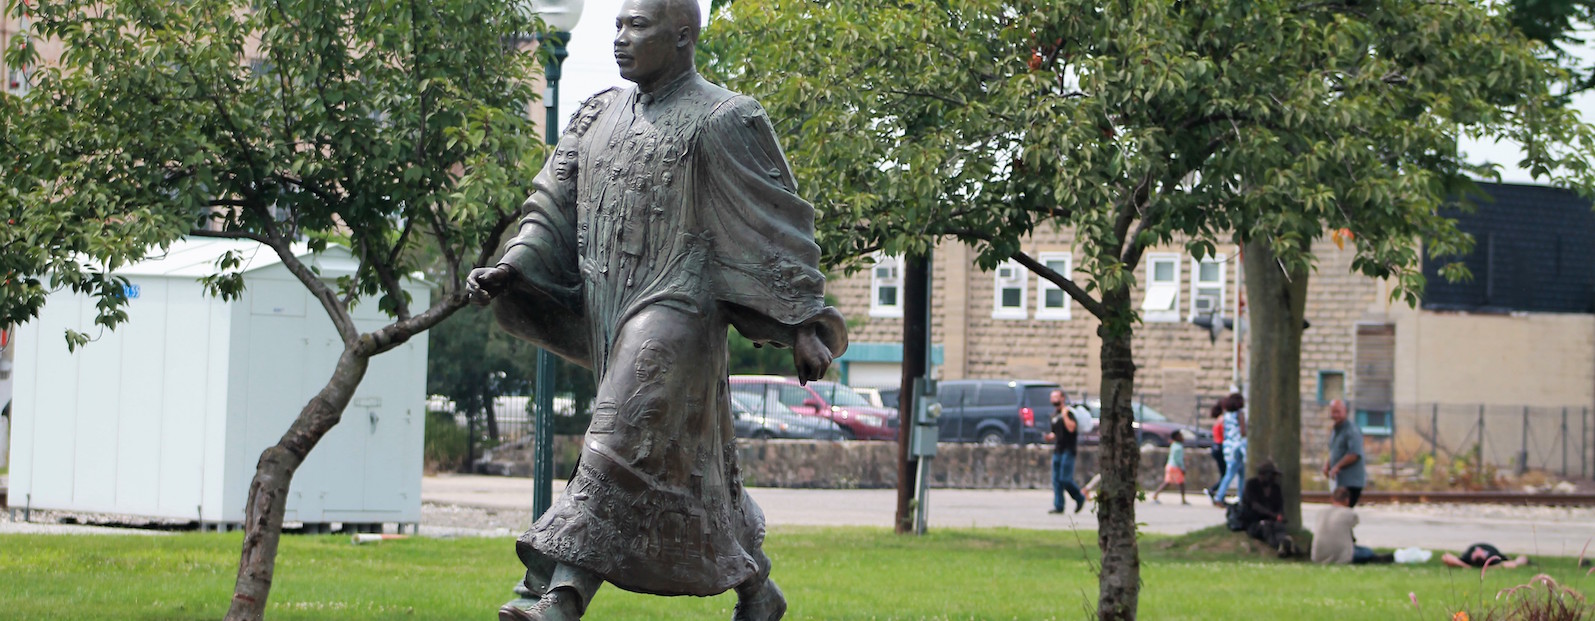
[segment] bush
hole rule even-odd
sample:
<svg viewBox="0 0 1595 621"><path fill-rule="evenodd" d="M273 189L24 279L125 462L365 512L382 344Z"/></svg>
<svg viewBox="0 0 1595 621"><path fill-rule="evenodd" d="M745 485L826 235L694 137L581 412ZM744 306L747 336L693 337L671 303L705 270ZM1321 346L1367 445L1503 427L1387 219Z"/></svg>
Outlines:
<svg viewBox="0 0 1595 621"><path fill-rule="evenodd" d="M1579 621L1595 619L1595 610L1577 590L1560 585L1547 574L1539 574L1525 584L1506 589L1497 594L1496 604L1481 615L1474 616L1482 621ZM1544 592L1540 591L1536 586L1544 586Z"/></svg>
<svg viewBox="0 0 1595 621"><path fill-rule="evenodd" d="M425 471L429 473L458 470L466 466L469 434L467 428L458 425L453 414L439 411L428 411L425 423L423 457Z"/></svg>

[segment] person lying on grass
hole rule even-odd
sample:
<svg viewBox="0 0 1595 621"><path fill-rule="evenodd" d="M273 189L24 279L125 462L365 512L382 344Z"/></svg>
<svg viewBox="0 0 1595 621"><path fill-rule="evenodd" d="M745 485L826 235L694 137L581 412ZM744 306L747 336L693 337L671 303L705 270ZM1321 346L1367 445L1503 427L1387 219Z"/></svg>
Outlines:
<svg viewBox="0 0 1595 621"><path fill-rule="evenodd" d="M1489 543L1477 543L1470 546L1462 553L1460 558L1449 553L1443 554L1441 560L1445 565L1460 568L1472 567L1485 569L1498 567L1507 568L1515 568L1529 563L1528 557L1521 555L1514 559L1508 560L1503 553Z"/></svg>

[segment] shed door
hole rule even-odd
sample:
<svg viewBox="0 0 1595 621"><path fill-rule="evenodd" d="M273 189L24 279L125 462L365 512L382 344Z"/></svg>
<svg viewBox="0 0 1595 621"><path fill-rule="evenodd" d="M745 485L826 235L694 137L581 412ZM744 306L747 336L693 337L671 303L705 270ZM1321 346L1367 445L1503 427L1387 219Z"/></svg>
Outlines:
<svg viewBox="0 0 1595 621"><path fill-rule="evenodd" d="M1366 433L1388 433L1393 404L1395 341L1395 326L1391 324L1359 324L1357 328L1355 345L1356 371L1354 390L1354 406L1357 412L1357 421Z"/></svg>

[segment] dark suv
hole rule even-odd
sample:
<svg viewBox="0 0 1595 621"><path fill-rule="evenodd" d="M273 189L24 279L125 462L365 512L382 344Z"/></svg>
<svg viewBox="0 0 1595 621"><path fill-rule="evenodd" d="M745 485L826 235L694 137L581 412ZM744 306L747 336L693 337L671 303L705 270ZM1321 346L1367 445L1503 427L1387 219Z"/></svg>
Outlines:
<svg viewBox="0 0 1595 621"><path fill-rule="evenodd" d="M762 396L786 406L798 414L831 420L841 428L844 439L892 440L896 439L899 423L896 409L874 407L869 401L846 386L826 381L811 381L804 387L796 379L772 376L734 375L729 378L731 392Z"/></svg>
<svg viewBox="0 0 1595 621"><path fill-rule="evenodd" d="M988 445L1041 443L1048 430L1049 418L1053 411L1049 393L1060 388L1057 383L1035 380L948 380L938 383L938 395L942 408L939 429L939 440L946 442L977 442Z"/></svg>

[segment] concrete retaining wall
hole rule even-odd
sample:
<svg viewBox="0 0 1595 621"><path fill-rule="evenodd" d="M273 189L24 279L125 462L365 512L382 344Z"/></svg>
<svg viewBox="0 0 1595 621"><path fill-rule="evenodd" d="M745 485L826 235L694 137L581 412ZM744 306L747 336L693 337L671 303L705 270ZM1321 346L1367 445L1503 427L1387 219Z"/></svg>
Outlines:
<svg viewBox="0 0 1595 621"><path fill-rule="evenodd" d="M897 445L885 442L839 442L792 440L739 440L739 457L744 483L756 487L821 488L895 488ZM1050 449L1043 446L1012 446L990 447L968 444L940 444L931 469L931 486L939 488L997 489L1050 489ZM530 444L517 444L496 448L479 465L479 471L510 476L531 476ZM1186 450L1187 494L1199 494L1201 489L1217 481L1216 468L1206 449ZM1142 488L1151 489L1161 482L1168 449L1143 450L1139 477ZM581 436L559 436L555 444L555 477L565 477L573 470ZM1098 446L1081 447L1076 469L1076 481L1082 485L1098 472Z"/></svg>

